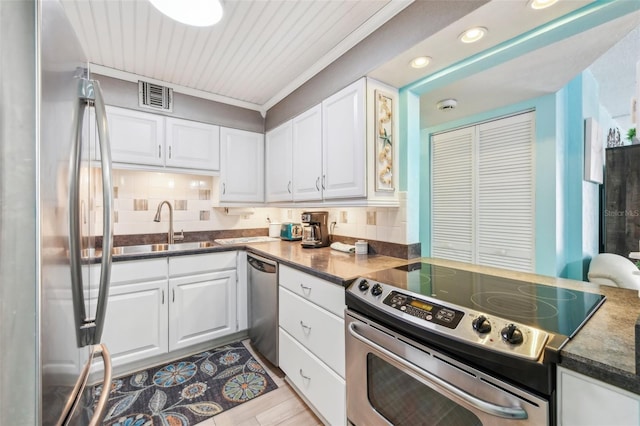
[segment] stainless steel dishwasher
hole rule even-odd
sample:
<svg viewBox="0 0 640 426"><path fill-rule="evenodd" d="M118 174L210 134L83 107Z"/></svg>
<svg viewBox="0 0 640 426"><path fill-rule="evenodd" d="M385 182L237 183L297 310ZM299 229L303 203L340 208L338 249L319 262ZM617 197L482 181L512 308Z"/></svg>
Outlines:
<svg viewBox="0 0 640 426"><path fill-rule="evenodd" d="M249 337L255 349L259 352L274 365L278 367L278 266L276 262L253 254L247 254L249 291Z"/></svg>

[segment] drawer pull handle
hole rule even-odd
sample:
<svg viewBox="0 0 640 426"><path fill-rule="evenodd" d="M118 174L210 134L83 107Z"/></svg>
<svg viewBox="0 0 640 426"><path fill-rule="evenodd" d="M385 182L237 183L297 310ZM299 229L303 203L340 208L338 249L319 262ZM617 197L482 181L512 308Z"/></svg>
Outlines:
<svg viewBox="0 0 640 426"><path fill-rule="evenodd" d="M304 375L303 371L301 368L299 371L300 376L304 379L306 380L310 380L312 379L308 376Z"/></svg>
<svg viewBox="0 0 640 426"><path fill-rule="evenodd" d="M304 324L302 320L300 322L301 327L303 328L307 335L308 334L309 334L311 330L311 327Z"/></svg>
<svg viewBox="0 0 640 426"><path fill-rule="evenodd" d="M310 293L312 289L311 287L306 286L301 283L300 286L303 291L304 292L305 292L307 296L311 294Z"/></svg>

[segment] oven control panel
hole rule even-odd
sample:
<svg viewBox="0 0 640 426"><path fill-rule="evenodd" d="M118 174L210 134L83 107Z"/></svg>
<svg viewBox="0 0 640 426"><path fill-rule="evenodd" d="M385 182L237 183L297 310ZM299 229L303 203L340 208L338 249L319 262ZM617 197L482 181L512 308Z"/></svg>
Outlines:
<svg viewBox="0 0 640 426"><path fill-rule="evenodd" d="M417 333L423 333L428 338L429 333L436 333L456 341L467 343L512 356L535 360L539 358L550 335L543 330L461 306L449 303L445 304L433 297L430 297L388 284L360 277L347 290L347 308L358 311L358 303L365 303L371 309L384 316L398 317L408 321Z"/></svg>
<svg viewBox="0 0 640 426"><path fill-rule="evenodd" d="M407 294L401 293L397 291L391 291L383 301L383 303L404 313L448 328L455 329L465 314L458 310L442 306L422 300Z"/></svg>

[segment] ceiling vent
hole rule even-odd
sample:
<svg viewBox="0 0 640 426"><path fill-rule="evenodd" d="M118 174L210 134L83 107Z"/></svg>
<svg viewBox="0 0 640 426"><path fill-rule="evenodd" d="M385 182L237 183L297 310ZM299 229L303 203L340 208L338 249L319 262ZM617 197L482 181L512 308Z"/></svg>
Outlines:
<svg viewBox="0 0 640 426"><path fill-rule="evenodd" d="M139 81L139 106L146 108L165 111L172 112L173 102L173 89L163 86L143 81Z"/></svg>

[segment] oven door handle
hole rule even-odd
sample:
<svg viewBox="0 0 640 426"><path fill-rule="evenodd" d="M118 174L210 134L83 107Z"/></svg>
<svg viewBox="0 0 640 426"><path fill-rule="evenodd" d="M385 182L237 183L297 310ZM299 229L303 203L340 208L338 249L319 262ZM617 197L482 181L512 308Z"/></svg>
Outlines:
<svg viewBox="0 0 640 426"><path fill-rule="evenodd" d="M399 356L367 338L359 333L356 329L356 323L350 323L348 329L350 334L355 338L365 344L372 347L399 364L409 369L413 372L429 382L446 390L452 394L460 398L479 410L494 416L511 419L523 420L528 418L528 414L524 409L520 408L505 407L491 403L476 397L445 381Z"/></svg>

